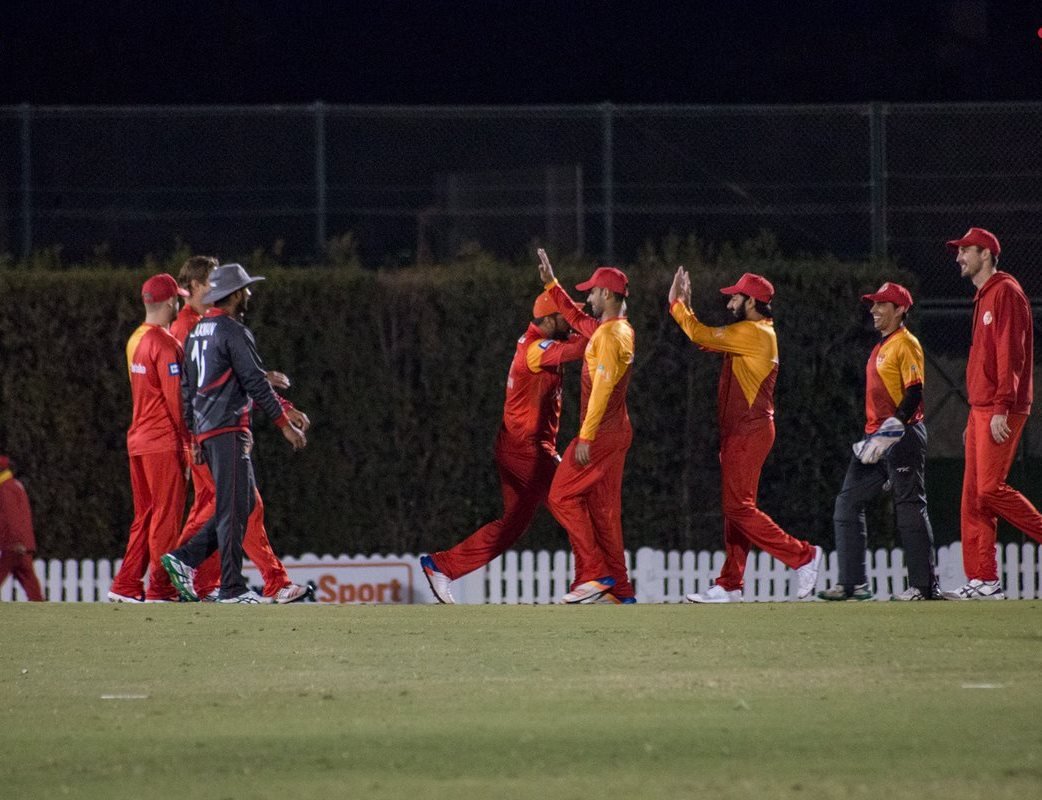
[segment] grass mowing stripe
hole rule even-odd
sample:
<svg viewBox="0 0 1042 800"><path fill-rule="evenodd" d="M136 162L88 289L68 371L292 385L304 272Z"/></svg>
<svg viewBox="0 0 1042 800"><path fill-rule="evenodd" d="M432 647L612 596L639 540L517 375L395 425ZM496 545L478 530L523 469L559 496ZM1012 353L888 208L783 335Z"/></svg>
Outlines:
<svg viewBox="0 0 1042 800"><path fill-rule="evenodd" d="M1042 782L1042 636L1038 622L1042 601L1000 603L852 604L747 604L732 607L638 606L241 607L13 604L0 605L4 647L0 654L0 784L19 797L284 798L286 794L383 797L552 797L606 792L641 797L873 797L1020 798L1037 795ZM148 695L131 703L104 702L101 695ZM966 691L965 686L1002 685L999 691Z"/></svg>

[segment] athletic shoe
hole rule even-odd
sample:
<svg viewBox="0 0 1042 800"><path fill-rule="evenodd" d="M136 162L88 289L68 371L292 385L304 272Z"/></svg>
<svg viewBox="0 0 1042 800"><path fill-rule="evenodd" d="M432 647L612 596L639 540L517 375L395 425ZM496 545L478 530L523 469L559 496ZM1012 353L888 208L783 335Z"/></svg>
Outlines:
<svg viewBox="0 0 1042 800"><path fill-rule="evenodd" d="M990 581L982 581L978 579L971 579L968 583L956 590L943 592L942 597L949 600L1004 600L1005 596L1001 584L998 580Z"/></svg>
<svg viewBox="0 0 1042 800"><path fill-rule="evenodd" d="M930 598L918 587L911 586L902 592L891 597L891 601L925 601Z"/></svg>
<svg viewBox="0 0 1042 800"><path fill-rule="evenodd" d="M715 584L703 593L686 594L685 599L689 602L703 604L717 604L724 603L743 602L742 590L726 590L718 584Z"/></svg>
<svg viewBox="0 0 1042 800"><path fill-rule="evenodd" d="M615 584L614 578L607 576L585 582L577 586L561 598L562 603L569 604L592 603L611 589Z"/></svg>
<svg viewBox="0 0 1042 800"><path fill-rule="evenodd" d="M144 602L144 596L130 596L124 595L111 591L107 592L107 598L109 602L118 603L128 603L139 604Z"/></svg>
<svg viewBox="0 0 1042 800"><path fill-rule="evenodd" d="M229 598L219 598L216 602L220 604L259 604L263 603L263 598L251 590L248 590L237 596Z"/></svg>
<svg viewBox="0 0 1042 800"><path fill-rule="evenodd" d="M277 604L287 604L303 600L311 594L311 586L302 586L294 583L290 583L279 590L270 600Z"/></svg>
<svg viewBox="0 0 1042 800"><path fill-rule="evenodd" d="M815 545L812 559L806 564L796 569L797 581L797 600L803 600L808 599L812 597L818 578L821 562L823 558L823 551L821 547Z"/></svg>
<svg viewBox="0 0 1042 800"><path fill-rule="evenodd" d="M450 590L451 581L438 567L430 555L421 556L420 563L432 592L437 601L442 604L454 604L455 602Z"/></svg>
<svg viewBox="0 0 1042 800"><path fill-rule="evenodd" d="M160 556L160 561L171 581L184 600L198 603L199 599L194 589L194 580L196 571L170 553Z"/></svg>
<svg viewBox="0 0 1042 800"><path fill-rule="evenodd" d="M219 598L219 589L215 589L210 592L204 596L200 597L201 602L211 603L216 602Z"/></svg>
<svg viewBox="0 0 1042 800"><path fill-rule="evenodd" d="M583 601L587 603L606 604L636 604L637 602L635 597L618 597L611 592L606 592L595 600L589 601Z"/></svg>
<svg viewBox="0 0 1042 800"><path fill-rule="evenodd" d="M168 598L146 599L143 601L147 604L162 603L173 603L180 602L180 597L175 598Z"/></svg>
<svg viewBox="0 0 1042 800"><path fill-rule="evenodd" d="M849 589L845 586L841 584L837 584L824 591L818 592L817 596L821 599L831 601L844 601L848 600L857 601L864 601L873 599L873 594L869 588L867 583L855 585Z"/></svg>

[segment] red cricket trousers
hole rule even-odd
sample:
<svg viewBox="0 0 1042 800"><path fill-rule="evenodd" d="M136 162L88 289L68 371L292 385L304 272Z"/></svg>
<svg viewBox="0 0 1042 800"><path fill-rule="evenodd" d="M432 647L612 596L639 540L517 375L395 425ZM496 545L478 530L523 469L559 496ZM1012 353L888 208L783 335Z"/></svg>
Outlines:
<svg viewBox="0 0 1042 800"><path fill-rule="evenodd" d="M589 464L582 466L575 461L574 450L578 440L573 440L565 452L552 483L548 498L548 506L552 514L567 532L574 555L575 575L572 588L585 582L607 576L616 579L612 594L621 599L635 596L635 592L626 570L621 516L622 512L621 492L624 466L632 435L601 435L591 443Z"/></svg>
<svg viewBox="0 0 1042 800"><path fill-rule="evenodd" d="M21 584L29 601L44 601L44 596L34 569L33 557L31 553L6 550L0 553L0 584L1 586L10 574Z"/></svg>
<svg viewBox="0 0 1042 800"><path fill-rule="evenodd" d="M178 596L159 560L160 556L174 549L177 543L186 497L186 484L184 470L186 453L172 451L130 456L131 483L134 507L134 516L122 565L113 580L111 591L123 595L159 600L176 600ZM143 580L147 570L149 577L147 592L143 586Z"/></svg>
<svg viewBox="0 0 1042 800"><path fill-rule="evenodd" d="M722 438L720 453L722 480L722 508L724 519L725 562L716 583L728 591L742 589L748 554L753 545L792 568L802 566L814 558L814 549L812 545L789 535L757 507L758 486L763 464L774 443L775 430L772 422L753 431L733 433Z"/></svg>
<svg viewBox="0 0 1042 800"><path fill-rule="evenodd" d="M557 466L556 461L548 452L540 448L526 452L503 450L497 442L495 457L500 480L504 511L500 518L486 524L451 549L432 554L435 564L451 580L457 579L489 563L515 544L527 530L538 508L545 503Z"/></svg>
<svg viewBox="0 0 1042 800"><path fill-rule="evenodd" d="M258 569L264 581L264 595L270 597L291 582L283 564L271 548L264 523L264 508L259 492L255 492L255 506L248 519L243 544L244 553ZM192 475L194 490L194 500L177 545L182 545L194 536L214 514L216 509L215 486L212 474L206 464L192 464ZM220 565L219 552L214 552L198 569L194 583L198 596L204 597L220 587Z"/></svg>
<svg viewBox="0 0 1042 800"><path fill-rule="evenodd" d="M1031 502L1005 482L1027 419L1025 414L1008 414L1007 421L1012 433L1004 443L996 443L991 435L990 422L993 410L973 407L970 411L965 438L965 461L961 509L961 533L964 568L967 578L991 582L998 579L995 548L997 533L997 517L1001 518L1042 544L1042 516Z"/></svg>

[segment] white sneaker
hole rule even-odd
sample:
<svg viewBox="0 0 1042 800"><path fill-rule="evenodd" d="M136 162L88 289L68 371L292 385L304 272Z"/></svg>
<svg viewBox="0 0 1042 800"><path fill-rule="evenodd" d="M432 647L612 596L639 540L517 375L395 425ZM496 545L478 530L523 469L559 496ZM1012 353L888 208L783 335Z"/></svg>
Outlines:
<svg viewBox="0 0 1042 800"><path fill-rule="evenodd" d="M688 602L704 604L713 604L739 602L743 602L743 598L741 590L726 590L718 584L715 584L703 593L697 593L687 594L685 597Z"/></svg>
<svg viewBox="0 0 1042 800"><path fill-rule="evenodd" d="M611 589L615 585L615 581L610 575L598 579L587 581L577 586L562 597L561 603L568 604L586 604L594 602Z"/></svg>
<svg viewBox="0 0 1042 800"><path fill-rule="evenodd" d="M1005 596L1001 584L998 580L992 581L983 581L975 578L955 591L946 591L942 593L944 598L950 600L1004 600Z"/></svg>
<svg viewBox="0 0 1042 800"><path fill-rule="evenodd" d="M925 601L929 599L919 587L910 586L901 593L893 595L891 599L894 601L900 601L904 602L913 601Z"/></svg>
<svg viewBox="0 0 1042 800"><path fill-rule="evenodd" d="M200 601L210 603L217 602L219 595L219 589L215 589L205 595L200 597Z"/></svg>
<svg viewBox="0 0 1042 800"><path fill-rule="evenodd" d="M821 562L823 558L823 549L819 546L815 546L813 558L806 564L796 569L797 585L797 600L804 600L812 597L817 583Z"/></svg>
<svg viewBox="0 0 1042 800"><path fill-rule="evenodd" d="M144 599L140 597L128 596L109 591L107 594L107 598L109 602L118 603L128 603L139 604L144 602Z"/></svg>
<svg viewBox="0 0 1042 800"><path fill-rule="evenodd" d="M431 556L426 555L421 557L420 562L422 569L436 600L442 604L456 604L450 590L451 580L439 569Z"/></svg>
<svg viewBox="0 0 1042 800"><path fill-rule="evenodd" d="M303 586L293 583L291 583L278 591L271 600L277 604L286 604L300 601L308 597L312 589L308 586Z"/></svg>
<svg viewBox="0 0 1042 800"><path fill-rule="evenodd" d="M235 597L218 599L216 602L220 604L261 604L264 600L252 590L247 591Z"/></svg>

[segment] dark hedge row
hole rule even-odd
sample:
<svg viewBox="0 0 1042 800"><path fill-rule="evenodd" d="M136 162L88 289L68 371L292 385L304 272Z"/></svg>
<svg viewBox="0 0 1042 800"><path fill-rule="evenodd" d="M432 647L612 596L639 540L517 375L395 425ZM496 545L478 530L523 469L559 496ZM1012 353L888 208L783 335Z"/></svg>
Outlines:
<svg viewBox="0 0 1042 800"><path fill-rule="evenodd" d="M273 544L279 553L417 552L447 546L497 514L500 500L490 449L499 422L506 369L539 285L535 268L476 261L448 268L375 273L346 270L270 270L255 295L249 321L268 366L288 373L295 383L287 395L314 420L307 450L293 455L267 421L257 421L257 467ZM137 296L144 271L0 271L0 446L19 459L35 506L42 555L50 557L111 557L121 554L131 510L124 440L130 405L123 345L142 315ZM739 258L688 253L697 311L707 320L724 323L726 313L719 289L748 268L768 274L778 288L775 307L781 354L776 446L762 476L761 505L791 531L830 544L832 503L862 418L863 368L874 338L858 296L896 273L867 265L814 262L739 263ZM629 395L636 437L627 464L623 508L628 546L716 548L720 541L715 389L721 359L692 347L665 311L674 259L647 254L631 271L630 317L637 332L637 355ZM525 547L564 547L567 538L543 511L524 543ZM567 373L561 448L577 428L578 368ZM564 265L558 274L569 287L587 276L590 265ZM892 528L877 524L876 541L890 543Z"/></svg>

